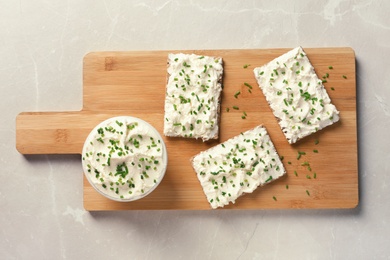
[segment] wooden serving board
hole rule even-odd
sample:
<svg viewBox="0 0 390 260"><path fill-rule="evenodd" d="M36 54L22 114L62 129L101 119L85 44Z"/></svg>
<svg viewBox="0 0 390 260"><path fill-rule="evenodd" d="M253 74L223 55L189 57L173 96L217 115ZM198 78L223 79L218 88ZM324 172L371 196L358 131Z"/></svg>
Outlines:
<svg viewBox="0 0 390 260"><path fill-rule="evenodd" d="M253 76L253 69L266 63L290 49L214 50L189 50L180 52L223 57L224 63L224 87L222 96L220 132L220 140L204 143L200 140L164 137L169 155L167 172L160 186L147 197L139 201L124 203L111 201L98 194L84 178L84 206L86 210L179 209L202 210L210 208L195 173L190 164L190 158L201 151L213 146L249 129L261 124L266 127L280 155L284 157L283 162L287 171L287 176L242 197L224 209L317 208L352 208L358 205L358 163L357 142L355 52L350 48L329 48L305 49L319 77L329 73L329 77L325 86L333 102L340 112L341 121L293 145L289 145L282 132ZM97 52L86 55L84 59L83 84L83 107L81 111L69 112L26 112L18 115L16 121L16 147L21 154L80 154L85 139L93 127L107 118L122 115L128 115L138 117L150 123L162 134L164 118L164 106L167 60L168 53L177 51L135 51L131 52ZM311 170L301 164L305 161L310 162ZM297 160L298 151L307 152ZM237 99L233 96L238 90L242 93ZM245 82L253 86L251 94ZM240 118L245 110L247 119ZM233 110L231 106L238 106L240 110ZM80 173L82 171L80 158ZM315 140L320 141L316 146Z"/></svg>

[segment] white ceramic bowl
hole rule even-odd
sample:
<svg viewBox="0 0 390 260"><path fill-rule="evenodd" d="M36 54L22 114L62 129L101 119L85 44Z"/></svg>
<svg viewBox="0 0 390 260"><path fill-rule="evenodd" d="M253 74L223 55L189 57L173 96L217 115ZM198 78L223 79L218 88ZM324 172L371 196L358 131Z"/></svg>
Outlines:
<svg viewBox="0 0 390 260"><path fill-rule="evenodd" d="M156 129L148 123L138 118L129 116L121 116L108 119L100 123L90 132L84 144L82 154L82 164L85 176L89 182L95 189L98 192L109 199L122 202L127 202L140 199L151 193L159 184L165 175L168 159L166 147L162 137Z"/></svg>

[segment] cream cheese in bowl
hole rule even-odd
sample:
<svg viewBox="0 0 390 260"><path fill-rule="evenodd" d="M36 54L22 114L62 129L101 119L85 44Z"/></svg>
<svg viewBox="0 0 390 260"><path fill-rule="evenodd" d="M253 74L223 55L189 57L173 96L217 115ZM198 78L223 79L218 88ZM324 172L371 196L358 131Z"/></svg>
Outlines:
<svg viewBox="0 0 390 260"><path fill-rule="evenodd" d="M159 132L149 124L141 119L129 116L112 117L104 121L95 127L88 136L84 144L82 154L82 164L85 175L91 185L101 194L110 199L118 201L132 201L144 197L153 191L158 185L164 177L167 165L167 150Z"/></svg>

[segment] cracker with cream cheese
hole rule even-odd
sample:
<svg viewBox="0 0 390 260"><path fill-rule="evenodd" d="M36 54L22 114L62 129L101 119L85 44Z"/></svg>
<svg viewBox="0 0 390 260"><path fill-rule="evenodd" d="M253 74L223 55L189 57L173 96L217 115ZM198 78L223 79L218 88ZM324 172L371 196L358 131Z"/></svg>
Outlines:
<svg viewBox="0 0 390 260"><path fill-rule="evenodd" d="M200 153L192 158L191 162L208 201L213 209L230 204L230 202L235 203L236 199L245 193L251 193L260 186L267 184L277 179L286 174L284 167L265 127L258 126Z"/></svg>
<svg viewBox="0 0 390 260"><path fill-rule="evenodd" d="M199 138L205 141L212 139L218 139L219 133L220 104L222 87L223 65L222 58L218 57L202 56L194 54L178 54L168 54L168 66L167 70L168 76L166 88L165 105L164 109L165 113L164 120L164 135L172 137Z"/></svg>
<svg viewBox="0 0 390 260"><path fill-rule="evenodd" d="M274 114L286 138L290 144L296 143L297 141L318 131L325 127L333 124L339 120L339 112L332 103L321 80L316 74L313 67L304 51L300 46L276 58L265 65L254 69L254 75Z"/></svg>

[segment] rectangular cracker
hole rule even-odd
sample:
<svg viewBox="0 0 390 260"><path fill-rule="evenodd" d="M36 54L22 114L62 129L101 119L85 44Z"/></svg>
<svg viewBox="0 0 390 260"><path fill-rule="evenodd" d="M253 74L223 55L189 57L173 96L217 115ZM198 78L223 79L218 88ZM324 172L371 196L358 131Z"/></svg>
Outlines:
<svg viewBox="0 0 390 260"><path fill-rule="evenodd" d="M200 138L204 141L211 139L218 139L219 134L220 103L222 87L223 65L222 58L218 57L203 56L192 54L168 54L168 78L166 88L164 126L164 135L172 137Z"/></svg>
<svg viewBox="0 0 390 260"><path fill-rule="evenodd" d="M290 144L296 143L297 141L318 131L325 127L333 124L339 120L339 112L332 103L321 80L316 74L305 52L300 46L273 60L264 66L255 68L254 73L260 88L265 96L286 138Z"/></svg>
<svg viewBox="0 0 390 260"><path fill-rule="evenodd" d="M269 183L277 179L286 174L285 169L269 136L264 126L258 126L198 154L192 158L191 162L208 201L212 208L222 207L229 204L230 202L235 203L236 199L245 193L252 193L258 187Z"/></svg>

